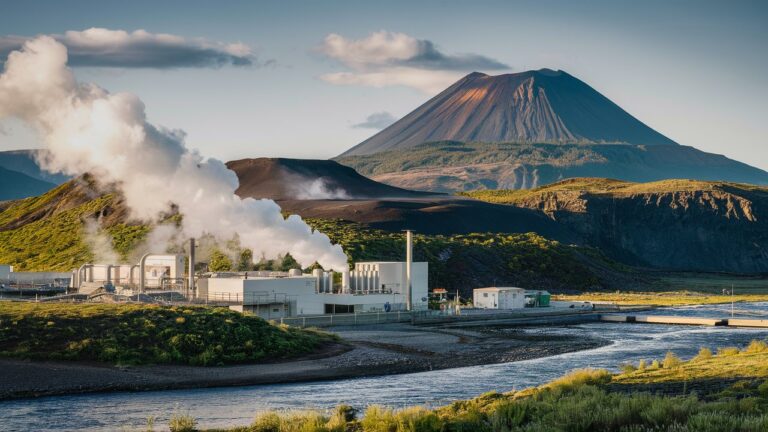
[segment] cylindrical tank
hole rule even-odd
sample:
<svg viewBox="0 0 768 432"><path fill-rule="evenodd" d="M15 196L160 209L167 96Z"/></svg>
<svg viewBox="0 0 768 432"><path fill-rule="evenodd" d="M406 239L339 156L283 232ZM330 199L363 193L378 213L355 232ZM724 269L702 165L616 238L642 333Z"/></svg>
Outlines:
<svg viewBox="0 0 768 432"><path fill-rule="evenodd" d="M316 291L320 293L324 292L324 289L323 284L325 280L323 276L323 272L321 269L317 268L312 271L312 275L316 278Z"/></svg>
<svg viewBox="0 0 768 432"><path fill-rule="evenodd" d="M288 272L288 276L291 277L303 276L302 275L302 270L300 269L290 269Z"/></svg>
<svg viewBox="0 0 768 432"><path fill-rule="evenodd" d="M333 293L333 271L329 271L325 273L325 282L324 286L327 293Z"/></svg>
<svg viewBox="0 0 768 432"><path fill-rule="evenodd" d="M350 292L350 271L345 269L342 273L342 281L341 292L346 293Z"/></svg>

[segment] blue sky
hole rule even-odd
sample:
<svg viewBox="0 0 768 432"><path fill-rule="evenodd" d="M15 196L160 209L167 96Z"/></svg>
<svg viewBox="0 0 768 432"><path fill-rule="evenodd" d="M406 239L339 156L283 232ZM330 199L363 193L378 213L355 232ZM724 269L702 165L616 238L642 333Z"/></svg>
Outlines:
<svg viewBox="0 0 768 432"><path fill-rule="evenodd" d="M389 116L400 117L427 100L441 84L476 67L487 73L515 72L546 67L564 70L588 83L647 124L681 144L724 155L768 170L768 103L768 2L661 1L657 2L583 1L527 1L323 2L182 1L146 2L31 1L4 3L0 17L0 36L61 35L94 27L131 32L142 29L151 34L166 33L184 38L197 48L212 46L226 57L231 44L241 43L252 50L249 67L234 65L225 57L218 67L203 64L153 67L151 62L137 64L73 67L80 81L93 82L113 92L134 92L145 102L151 122L187 132L187 144L206 155L223 159L266 156L329 158L340 153L378 131L361 125L381 126ZM0 136L0 149L35 147L37 139L17 122L5 121ZM402 50L381 55L381 44L397 44ZM400 58L403 49L419 49L420 57ZM76 61L88 64L87 55Z"/></svg>

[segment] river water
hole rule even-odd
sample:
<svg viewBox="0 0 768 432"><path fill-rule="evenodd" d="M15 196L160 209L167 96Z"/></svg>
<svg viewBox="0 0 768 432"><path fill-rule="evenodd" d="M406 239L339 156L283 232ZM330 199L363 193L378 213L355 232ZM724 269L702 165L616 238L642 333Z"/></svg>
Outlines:
<svg viewBox="0 0 768 432"><path fill-rule="evenodd" d="M743 346L753 339L768 339L768 329L744 329L633 324L591 323L566 327L530 328L524 331L534 334L550 334L605 338L614 342L601 348L524 361L400 375L319 382L187 390L60 396L4 402L0 402L0 431L96 431L141 430L149 416L155 416L159 431L164 428L170 415L176 412L194 416L202 427L222 427L248 424L259 411L270 409L310 408L327 409L343 402L361 408L371 404L382 404L396 408L411 405L442 405L454 400L470 398L491 390L506 391L541 384L576 368L592 367L616 370L622 362L662 359L668 350L684 358L692 357L702 347ZM730 317L732 307L728 305L721 305L662 309L648 313L716 317ZM768 319L768 302L735 305L735 316Z"/></svg>

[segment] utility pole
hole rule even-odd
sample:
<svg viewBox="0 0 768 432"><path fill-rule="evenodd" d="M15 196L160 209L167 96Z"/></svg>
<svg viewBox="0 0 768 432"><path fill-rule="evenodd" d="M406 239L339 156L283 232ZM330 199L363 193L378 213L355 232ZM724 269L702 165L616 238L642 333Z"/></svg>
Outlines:
<svg viewBox="0 0 768 432"><path fill-rule="evenodd" d="M732 300L731 314L731 318L735 317L734 316L734 285L732 284L731 294Z"/></svg>

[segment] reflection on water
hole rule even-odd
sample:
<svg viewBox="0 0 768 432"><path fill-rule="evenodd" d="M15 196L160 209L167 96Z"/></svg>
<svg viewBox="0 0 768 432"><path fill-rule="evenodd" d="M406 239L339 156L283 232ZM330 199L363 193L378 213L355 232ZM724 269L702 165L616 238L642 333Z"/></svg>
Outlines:
<svg viewBox="0 0 768 432"><path fill-rule="evenodd" d="M591 367L615 369L623 362L645 359L660 359L670 350L685 358L693 356L703 346L714 348L730 345L741 346L756 338L768 338L768 330L631 324L595 323L559 328L531 328L523 331L533 334L548 334L588 337L596 336L611 340L613 344L596 349L525 361L410 374L312 383L134 393L118 393L51 397L0 403L0 429L12 431L85 430L109 431L143 426L148 416L156 416L158 425L164 425L173 412L189 413L198 419L201 426L218 427L248 424L258 411L269 409L311 408L326 409L344 402L360 408L375 403L396 407L418 404L439 405L455 400L469 398L491 390L506 391L541 384L575 368ZM694 316L725 317L730 315L732 307L728 305L685 307L655 311L652 313ZM768 303L736 304L735 315L745 317L766 317Z"/></svg>

